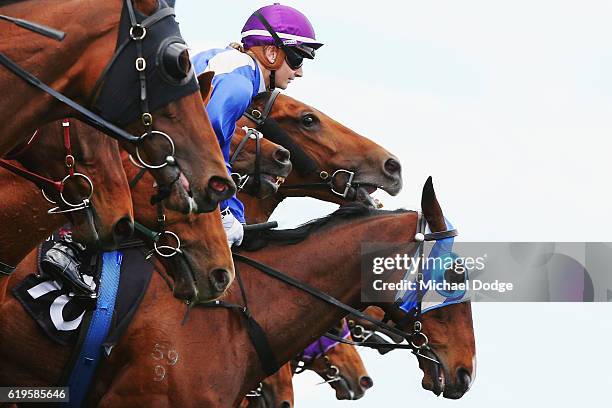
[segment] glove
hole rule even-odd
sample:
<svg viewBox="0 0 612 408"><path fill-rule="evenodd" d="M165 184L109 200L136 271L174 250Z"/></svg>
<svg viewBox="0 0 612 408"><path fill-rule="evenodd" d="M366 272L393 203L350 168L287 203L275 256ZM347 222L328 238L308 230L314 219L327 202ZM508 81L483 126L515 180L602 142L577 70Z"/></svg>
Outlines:
<svg viewBox="0 0 612 408"><path fill-rule="evenodd" d="M234 216L228 209L227 211L222 212L222 223L227 235L228 244L230 248L234 245L239 246L242 242L244 235L244 231L243 226Z"/></svg>

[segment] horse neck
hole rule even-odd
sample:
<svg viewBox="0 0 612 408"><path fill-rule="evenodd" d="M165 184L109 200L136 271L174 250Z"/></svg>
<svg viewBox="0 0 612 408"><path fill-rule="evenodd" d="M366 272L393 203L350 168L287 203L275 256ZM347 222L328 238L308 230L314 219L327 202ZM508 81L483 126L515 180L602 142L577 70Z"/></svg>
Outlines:
<svg viewBox="0 0 612 408"><path fill-rule="evenodd" d="M107 1L91 0L56 1L52 0L33 0L13 4L2 9L2 13L14 17L28 19L66 32L65 40L59 43L3 21L3 34L0 39L0 52L4 52L22 67L36 76L48 85L81 104L87 104L92 89L104 66L87 63L78 63L82 58L90 62L104 58L104 62L110 60L113 52L121 9L122 0ZM3 126L3 136L0 140L0 152L9 151L24 135L29 135L44 124L71 114L67 107L54 101L50 103L48 97L43 97L43 93L0 66L0 84L3 89L9 89L11 95L0 99L0 110L7 119Z"/></svg>
<svg viewBox="0 0 612 408"><path fill-rule="evenodd" d="M0 212L0 224L4 226L0 230L0 261L15 266L40 242L50 235L53 231L62 226L66 221L62 216L46 214L50 203L46 202L38 189L28 181L4 170L0 174L0 194L3 203Z"/></svg>
<svg viewBox="0 0 612 408"><path fill-rule="evenodd" d="M244 254L281 271L287 271L291 276L324 292L355 308L364 309L367 305L360 303L361 283L360 251L362 242L375 241L377 237L385 237L386 241L398 240L403 241L416 230L416 213L405 213L386 216L368 217L315 233L302 243L291 246L269 247L258 252ZM279 364L287 362L341 319L346 313L303 292L269 277L238 262L237 266L243 278L252 315L258 320L267 334ZM264 378L257 355L251 354L243 391L247 391ZM242 302L234 290L231 301ZM291 253L291 256L279 256L280 253Z"/></svg>
<svg viewBox="0 0 612 408"><path fill-rule="evenodd" d="M238 197L243 203L245 207L245 217L248 224L267 222L270 217L279 204L283 201L285 197L279 194L277 194L265 199L259 199L244 193L238 193Z"/></svg>

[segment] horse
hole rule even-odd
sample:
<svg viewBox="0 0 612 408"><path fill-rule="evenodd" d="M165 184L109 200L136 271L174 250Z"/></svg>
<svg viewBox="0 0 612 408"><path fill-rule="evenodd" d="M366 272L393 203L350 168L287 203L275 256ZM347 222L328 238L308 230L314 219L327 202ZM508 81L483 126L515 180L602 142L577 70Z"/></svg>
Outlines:
<svg viewBox="0 0 612 408"><path fill-rule="evenodd" d="M309 346L290 363L297 364L302 361L304 370L312 370L334 389L338 400L357 400L363 397L366 391L373 386L373 381L369 375L355 346L331 340L324 335ZM343 318L339 324L334 325L329 331L344 338L350 338L350 333L347 322Z"/></svg>
<svg viewBox="0 0 612 408"><path fill-rule="evenodd" d="M238 126L257 126L269 139L285 147L290 151L294 169L276 195L265 200L239 193L238 197L245 204L245 217L249 223L259 223L267 221L274 210L286 197L306 196L334 203L342 204L351 201L358 201L373 204L369 195L379 188L393 195L397 195L402 187L401 165L398 159L382 147L339 123L315 108L286 95L273 93L265 93L257 97L251 107L247 110L248 114L238 122Z"/></svg>
<svg viewBox="0 0 612 408"><path fill-rule="evenodd" d="M82 243L101 247L108 250L116 248L119 243L133 233L133 216L131 196L128 182L122 167L118 145L115 141L106 137L101 132L88 132L87 126L75 120L64 120L49 124L36 131L28 143L23 145L7 156L19 164L5 160L0 160L0 166L33 182L49 200L57 204L49 216L66 215L73 225L73 238ZM2 250L5 257L12 243L8 240L32 239L26 228L35 228L37 224L30 221L22 224L6 223L7 228L3 233L8 237ZM3 170L1 176L5 179L2 185L11 185L13 177ZM39 242L31 242L32 249ZM35 213L34 218L43 216ZM7 208L5 214L11 216ZM11 192L7 196L15 194Z"/></svg>
<svg viewBox="0 0 612 408"><path fill-rule="evenodd" d="M120 139L122 145L138 158L141 163L149 167L160 187L159 200L164 200L167 207L184 213L213 211L220 201L235 194L235 185L229 177L212 127L204 110L187 51L171 11L163 0L74 0L58 2L51 0L33 0L20 2L5 2L0 8L0 13L15 18L25 18L67 32L65 39L59 43L16 25L4 26L0 40L0 56L4 66L0 68L0 85L5 95L0 102L4 134L0 141L1 157L46 123L66 117L76 117ZM37 86L41 81L76 102L69 107L43 92ZM16 64L31 72L24 75L30 81L22 81L6 68ZM86 111L82 107L95 110L99 115Z"/></svg>
<svg viewBox="0 0 612 408"><path fill-rule="evenodd" d="M89 132L77 121L51 123L37 131L29 144L23 145L10 156L18 162L0 161L0 166L10 169L0 171L0 181L3 204L0 216L4 227L0 233L0 261L7 267L2 269L6 275L45 237L44 227L48 224L57 228L66 223L65 214L73 225L73 239L94 247L115 248L121 240L129 237L133 231L133 215L131 194L127 179L120 162L121 158L117 143L98 132ZM50 210L51 205L43 197L58 203Z"/></svg>
<svg viewBox="0 0 612 408"><path fill-rule="evenodd" d="M292 361L286 364L276 373L266 378L255 392L250 392L241 403L239 407L271 407L292 408L294 401L292 378L295 373L311 370L318 374L323 380L323 384L327 383L334 389L338 400L356 400L362 398L367 390L373 386L373 382L367 371L355 346L332 341L323 336L310 345ZM342 322L333 328L336 333L349 336L348 327Z"/></svg>
<svg viewBox="0 0 612 408"><path fill-rule="evenodd" d="M103 407L154 406L237 406L248 391L255 388L266 376L246 329L245 318L255 318L268 337L270 348L279 364L286 363L347 313L312 297L308 293L262 275L261 271L240 262L241 286L237 279L223 300L239 306L229 309L214 302L208 307L193 307L185 321L185 309L172 299L166 284L159 274L154 274L139 309L122 340L101 364L86 403ZM404 246L416 235L418 218L417 212L373 210L364 206L357 208L342 208L336 214L294 231L276 233L280 237L302 235L303 240L291 246L292 257L278 256L279 250L284 252L290 247L278 242L248 255L277 269L290 271L292 277L322 290L347 304L363 310L370 305L360 300L360 244L374 236L383 236L391 244ZM475 368L475 349L470 302L466 301L436 309L423 315L420 320L429 340L429 353L440 363L434 367L426 354L416 355L424 372L423 387L449 398L459 398L469 389ZM20 322L20 328L6 327L6 322L0 324L0 335L11 340L0 344L0 354L13 353L12 362L0 368L0 384L45 385L56 383L70 355L70 348L58 346L42 339L36 326L24 316L24 311L15 302L5 301L1 315L8 313ZM444 219L431 185L424 190L423 213L433 232L445 229ZM391 303L384 308L398 329L410 331L415 323ZM18 336L11 337L8 330L17 330ZM48 352L40 357L40 346Z"/></svg>

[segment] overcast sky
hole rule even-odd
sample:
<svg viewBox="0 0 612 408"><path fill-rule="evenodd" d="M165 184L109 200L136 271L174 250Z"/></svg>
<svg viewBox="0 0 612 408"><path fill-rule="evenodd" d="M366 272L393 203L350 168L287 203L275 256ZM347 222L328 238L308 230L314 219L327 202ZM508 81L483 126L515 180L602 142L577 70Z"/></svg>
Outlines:
<svg viewBox="0 0 612 408"><path fill-rule="evenodd" d="M388 208L418 208L422 183L432 174L442 208L466 241L610 241L612 196L610 192L612 111L612 3L608 1L451 1L307 1L284 1L301 10L312 20L319 39L326 43L315 60L304 63L305 77L294 82L286 93L310 104L395 153L402 160L405 188L397 198L377 193ZM440 400L420 387L421 373L413 356L397 351L383 358L364 351L364 359L376 386L360 401L351 403L336 402L329 386L314 386L315 376L301 375L296 381L296 406L394 406L487 407L494 401L497 407L552 405L557 407L608 406L603 396L612 384L609 342L612 337L612 308L607 304L478 304L473 306L478 358L478 377L472 389L461 401ZM183 33L193 50L221 47L240 39L240 30L249 14L267 1L212 2L196 0L178 0L177 11ZM306 199L287 200L273 216L288 226L328 213L336 207ZM572 348L572 341L585 346ZM582 332L571 334L576 326Z"/></svg>

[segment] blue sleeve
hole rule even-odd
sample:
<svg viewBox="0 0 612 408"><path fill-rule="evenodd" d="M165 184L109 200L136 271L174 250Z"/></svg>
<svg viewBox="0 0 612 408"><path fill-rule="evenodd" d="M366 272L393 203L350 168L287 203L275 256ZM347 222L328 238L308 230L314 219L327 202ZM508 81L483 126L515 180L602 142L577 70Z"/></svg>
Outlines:
<svg viewBox="0 0 612 408"><path fill-rule="evenodd" d="M213 89L211 97L207 107L207 112L217 137L229 172L231 172L231 167L229 164L229 156L231 140L236 127L236 123L248 107L251 102L253 91L253 84L245 77L235 73L228 73L217 76L213 79ZM244 214L244 207L240 201L235 196L221 204L221 209L229 207L232 212L239 222L245 223Z"/></svg>
<svg viewBox="0 0 612 408"><path fill-rule="evenodd" d="M229 160L229 149L236 124L251 102L253 86L249 80L241 75L233 73L228 73L217 76L213 79L213 89L211 97L207 107L207 111L227 163Z"/></svg>

